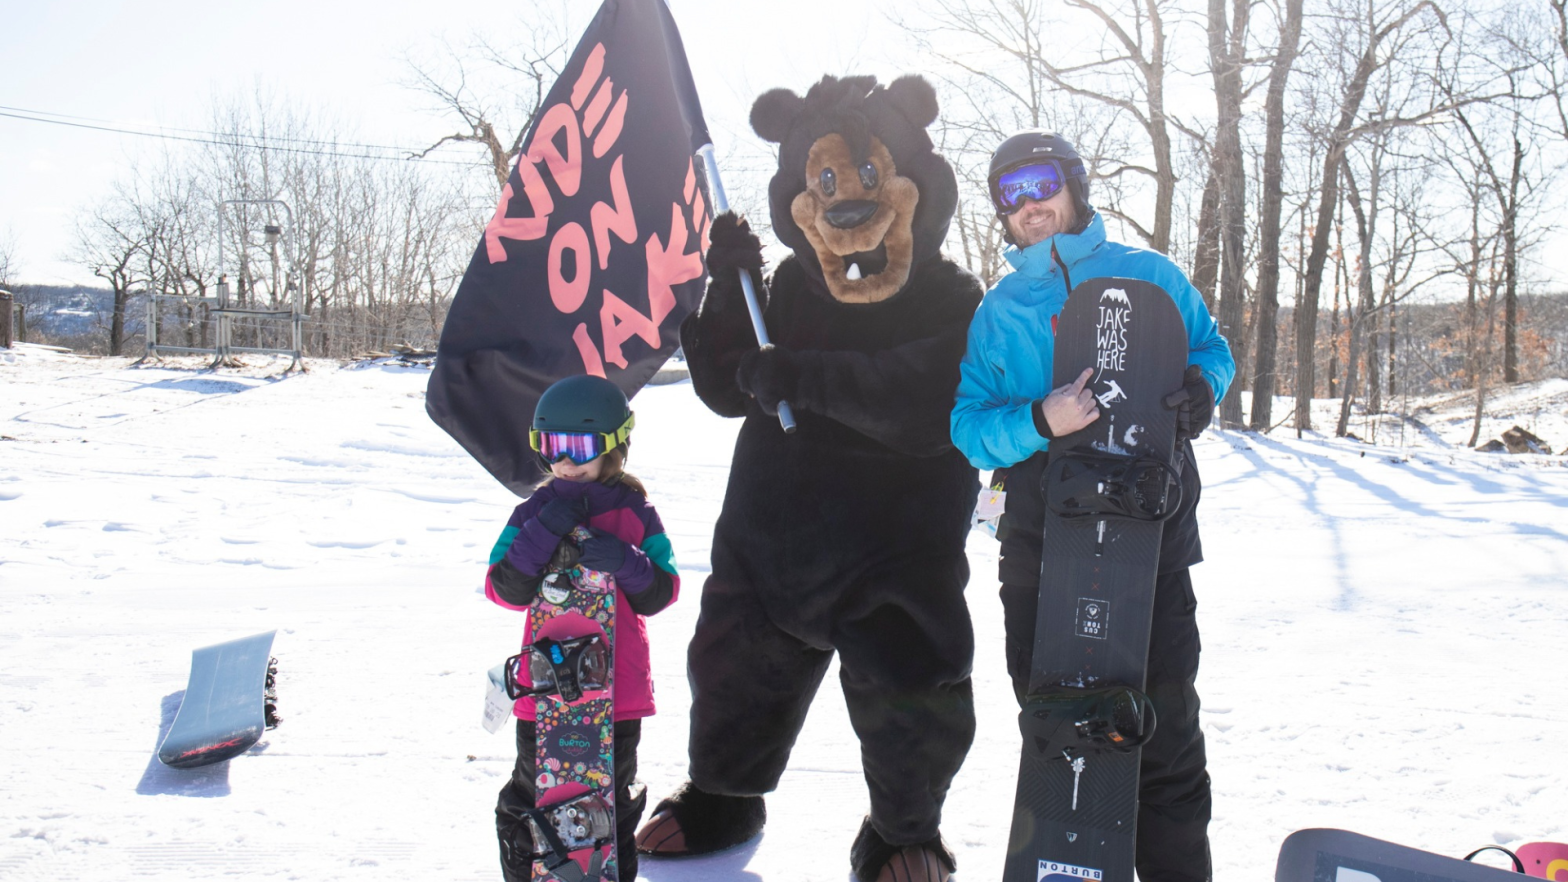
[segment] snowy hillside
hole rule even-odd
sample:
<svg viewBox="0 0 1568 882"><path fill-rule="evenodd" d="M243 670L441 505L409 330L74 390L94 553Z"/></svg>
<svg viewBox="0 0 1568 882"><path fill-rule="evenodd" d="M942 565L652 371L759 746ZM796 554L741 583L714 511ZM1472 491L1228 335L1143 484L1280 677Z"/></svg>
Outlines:
<svg viewBox="0 0 1568 882"><path fill-rule="evenodd" d="M425 370L316 362L308 374L277 378L278 365L213 373L81 358L26 346L0 358L0 880L122 880L127 879L498 880L491 805L514 757L510 738L480 728L484 670L516 650L518 619L475 594L485 554L515 501L424 416ZM1215 792L1214 853L1219 880L1270 879L1280 840L1298 827L1339 826L1457 856L1481 844L1568 837L1568 470L1563 457L1486 455L1465 450L1467 403L1459 399L1421 416L1423 428L1381 424L1374 445L1279 430L1270 436L1210 432L1198 445L1206 488L1200 513L1208 562L1194 570L1205 649L1200 687ZM631 468L646 480L674 540L685 588L676 606L650 621L660 712L645 728L640 773L657 799L683 780L687 705L684 662L737 423L712 416L684 383L647 389L634 400L639 426ZM866 804L857 748L832 674L827 677L759 842L703 861L643 863L642 878L656 882L848 880L848 849ZM971 534L979 736L949 800L944 828L967 882L999 879L1020 744L1003 662L993 539ZM153 753L184 688L191 648L277 627L282 723L250 754L202 772L163 769ZM1518 422L1558 447L1568 442L1565 382L1522 389L1487 438Z"/></svg>

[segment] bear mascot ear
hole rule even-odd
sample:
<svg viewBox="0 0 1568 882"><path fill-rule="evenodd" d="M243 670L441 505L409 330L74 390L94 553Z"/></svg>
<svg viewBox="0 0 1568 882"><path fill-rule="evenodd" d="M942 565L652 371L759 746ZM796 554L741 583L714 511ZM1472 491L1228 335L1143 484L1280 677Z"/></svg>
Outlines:
<svg viewBox="0 0 1568 882"><path fill-rule="evenodd" d="M775 143L782 142L805 107L805 99L787 89L777 88L761 94L754 103L750 115L750 122L755 132L764 140Z"/></svg>
<svg viewBox="0 0 1568 882"><path fill-rule="evenodd" d="M934 88L920 75L905 75L894 80L887 88L887 96L909 121L923 129L935 121L938 115L938 102ZM752 118L755 120L755 109Z"/></svg>

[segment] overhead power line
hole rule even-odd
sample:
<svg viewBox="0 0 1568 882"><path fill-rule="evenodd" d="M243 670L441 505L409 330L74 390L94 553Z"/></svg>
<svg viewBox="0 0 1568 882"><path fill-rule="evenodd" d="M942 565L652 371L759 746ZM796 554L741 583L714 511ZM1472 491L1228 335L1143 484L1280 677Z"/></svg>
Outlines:
<svg viewBox="0 0 1568 882"><path fill-rule="evenodd" d="M451 165L472 166L474 162L422 158L418 155L423 148L414 148L242 133L227 133L162 127L148 128L132 128L130 124L0 105L0 117L32 122L164 140L220 146L270 150L283 153L398 162L420 162ZM386 151L382 153L356 152L318 148L322 146L341 146L366 150Z"/></svg>

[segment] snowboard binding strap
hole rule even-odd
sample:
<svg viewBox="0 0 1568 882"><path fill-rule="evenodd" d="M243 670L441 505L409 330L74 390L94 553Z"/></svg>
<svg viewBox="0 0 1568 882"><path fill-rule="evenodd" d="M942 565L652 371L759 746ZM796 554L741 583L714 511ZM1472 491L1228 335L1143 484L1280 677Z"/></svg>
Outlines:
<svg viewBox="0 0 1568 882"><path fill-rule="evenodd" d="M598 849L610 843L615 833L613 812L605 800L596 793L591 792L547 806L528 808L525 815L534 845L530 857L543 862L554 877L569 882L600 879L599 863L602 858ZM569 852L595 849L588 873L584 875Z"/></svg>
<svg viewBox="0 0 1568 882"><path fill-rule="evenodd" d="M557 693L566 703L573 703L581 699L585 690L602 690L607 688L608 659L602 634L591 634L586 636L560 641L549 638L543 638L524 648L523 652L508 659L504 667L504 683L508 696L514 699ZM532 686L520 683L519 672L526 664Z"/></svg>
<svg viewBox="0 0 1568 882"><path fill-rule="evenodd" d="M1052 459L1042 479L1042 487L1048 508L1061 518L1116 517L1148 522L1161 522L1170 517L1182 503L1182 490L1178 472L1167 462L1151 456L1129 456L1074 450L1059 455Z"/></svg>
<svg viewBox="0 0 1568 882"><path fill-rule="evenodd" d="M1073 690L1029 697L1019 718L1026 744L1032 742L1041 753L1049 755L1059 754L1071 760L1081 751L1128 753L1146 743L1153 736L1156 726L1156 716L1150 699L1143 692L1124 686L1090 690Z"/></svg>

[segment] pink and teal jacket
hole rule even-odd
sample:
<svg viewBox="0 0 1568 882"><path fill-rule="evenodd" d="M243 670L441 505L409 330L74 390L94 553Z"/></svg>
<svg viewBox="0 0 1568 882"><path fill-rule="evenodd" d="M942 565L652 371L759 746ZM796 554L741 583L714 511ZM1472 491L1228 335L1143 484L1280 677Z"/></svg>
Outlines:
<svg viewBox="0 0 1568 882"><path fill-rule="evenodd" d="M621 484L580 483L554 479L516 507L490 555L485 585L487 597L500 606L525 612L530 608L514 587L505 583L497 569L504 559L516 573L537 582L560 539L539 522L536 515L544 505L555 499L587 498L590 529L615 536L627 544L625 563L613 574L617 587L614 658L615 720L639 719L655 714L648 637L644 618L665 608L678 597L679 583L672 547L659 516L645 496ZM514 715L525 720L534 718L534 702L526 697L515 702ZM525 624L523 645L532 642L532 621Z"/></svg>

